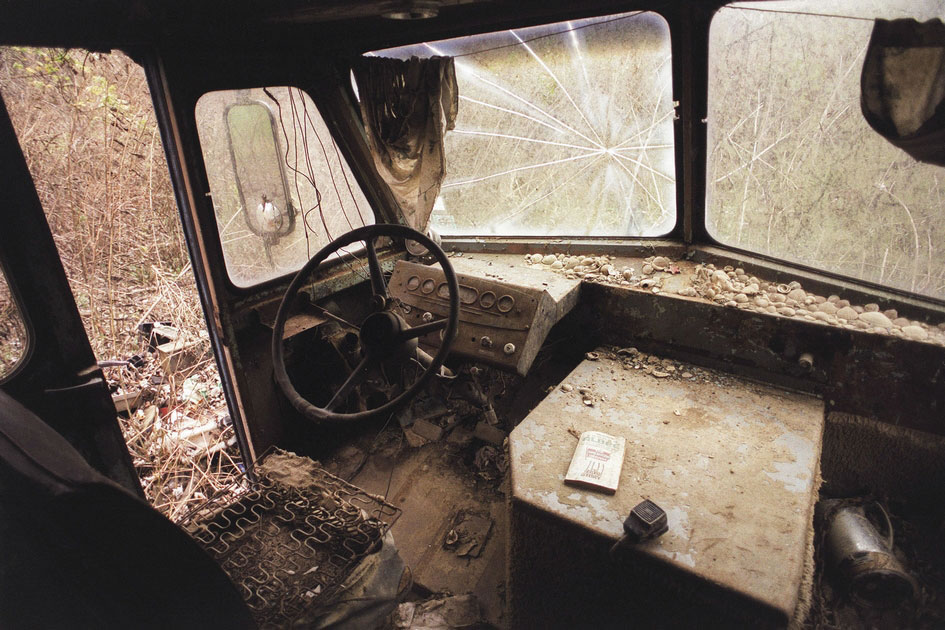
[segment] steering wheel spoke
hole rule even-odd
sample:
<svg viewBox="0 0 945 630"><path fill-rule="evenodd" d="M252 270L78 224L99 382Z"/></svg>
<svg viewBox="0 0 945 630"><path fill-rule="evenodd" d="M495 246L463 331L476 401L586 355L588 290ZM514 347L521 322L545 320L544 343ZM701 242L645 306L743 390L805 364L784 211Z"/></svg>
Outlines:
<svg viewBox="0 0 945 630"><path fill-rule="evenodd" d="M352 390L364 380L373 364L373 359L369 355L364 357L358 365L354 369L349 376L328 402L324 408L330 411L334 411L338 405L344 402L348 397Z"/></svg>
<svg viewBox="0 0 945 630"><path fill-rule="evenodd" d="M402 330L398 336L399 340L405 341L418 338L430 333L445 329L448 324L448 319L442 319Z"/></svg>
<svg viewBox="0 0 945 630"><path fill-rule="evenodd" d="M389 298L387 288L382 269L379 262L374 241L376 236L365 238L371 284L374 295L384 298L385 303Z"/></svg>

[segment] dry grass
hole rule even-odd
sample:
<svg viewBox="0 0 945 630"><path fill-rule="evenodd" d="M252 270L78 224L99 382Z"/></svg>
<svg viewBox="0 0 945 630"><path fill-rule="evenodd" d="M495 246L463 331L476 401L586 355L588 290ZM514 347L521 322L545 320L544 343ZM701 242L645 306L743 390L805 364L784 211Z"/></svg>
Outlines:
<svg viewBox="0 0 945 630"><path fill-rule="evenodd" d="M190 505L229 482L240 469L232 426L218 427L227 411L206 337L206 326L188 259L154 114L142 69L121 53L101 54L79 50L0 48L0 87L45 210L94 353L99 360L125 359L134 354L149 357L137 326L148 321L170 321L189 339L202 339L203 359L186 369L164 374L158 360L150 359L142 368L106 368L106 376L116 392L145 390L154 403L119 421L147 496L154 505L172 519L181 515ZM5 291L0 297L0 334L8 328L14 338L16 320ZM8 369L16 359L1 359L0 370ZM193 434L195 428L212 426L203 433ZM193 385L208 395L193 395Z"/></svg>

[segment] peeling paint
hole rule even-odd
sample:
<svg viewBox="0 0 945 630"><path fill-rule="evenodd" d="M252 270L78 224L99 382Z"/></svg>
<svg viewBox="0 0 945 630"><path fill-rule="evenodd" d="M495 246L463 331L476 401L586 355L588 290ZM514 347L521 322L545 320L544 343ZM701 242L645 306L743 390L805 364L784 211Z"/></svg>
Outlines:
<svg viewBox="0 0 945 630"><path fill-rule="evenodd" d="M775 444L788 450L793 456L795 460L788 462L773 462L776 472L764 471L767 476L782 483L786 489L792 492L805 492L809 490L811 482L810 470L814 454L813 444L808 440L794 433L786 433L775 439Z"/></svg>

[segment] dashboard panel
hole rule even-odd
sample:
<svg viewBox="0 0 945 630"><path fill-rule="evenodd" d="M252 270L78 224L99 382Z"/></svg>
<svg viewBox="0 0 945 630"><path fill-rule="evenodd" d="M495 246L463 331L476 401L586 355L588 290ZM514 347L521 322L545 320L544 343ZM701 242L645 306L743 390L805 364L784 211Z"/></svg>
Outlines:
<svg viewBox="0 0 945 630"><path fill-rule="evenodd" d="M489 277L457 272L460 308L458 332L451 353L465 358L484 362L522 375L526 374L547 334L564 313L544 287L521 286ZM449 292L442 269L408 261L398 261L389 282L390 295L400 302L407 324L414 326L447 317ZM441 344L440 333L432 333L420 339L422 344L436 348Z"/></svg>

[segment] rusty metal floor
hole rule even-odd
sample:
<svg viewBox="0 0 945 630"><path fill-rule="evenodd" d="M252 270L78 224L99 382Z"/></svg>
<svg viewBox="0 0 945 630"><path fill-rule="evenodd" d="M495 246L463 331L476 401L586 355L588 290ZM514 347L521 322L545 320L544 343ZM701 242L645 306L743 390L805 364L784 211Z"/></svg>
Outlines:
<svg viewBox="0 0 945 630"><path fill-rule="evenodd" d="M398 448L381 449L369 458L352 482L368 492L388 497L389 502L404 511L391 530L402 558L412 572L414 582L421 592L458 594L473 593L479 600L483 619L497 628L508 628L505 602L506 550L508 528L506 495L491 482L478 478L475 471L464 458L469 451L442 441L411 449L404 443ZM462 540L470 525L480 531L471 534L481 540L471 542ZM400 429L388 429L394 434Z"/></svg>

